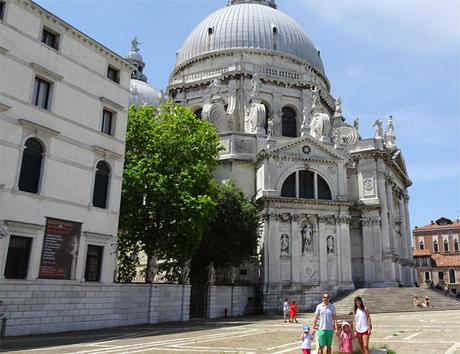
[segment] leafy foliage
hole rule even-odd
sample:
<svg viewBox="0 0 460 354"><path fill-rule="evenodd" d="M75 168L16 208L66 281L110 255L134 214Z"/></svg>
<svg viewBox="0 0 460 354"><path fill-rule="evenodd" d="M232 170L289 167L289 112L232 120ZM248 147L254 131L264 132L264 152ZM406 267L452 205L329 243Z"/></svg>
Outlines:
<svg viewBox="0 0 460 354"><path fill-rule="evenodd" d="M170 102L161 106L157 112L154 107L146 106L137 108L133 106L129 108L120 216L120 230L134 243L139 243L142 249L148 256L155 255L160 259L171 260L181 266L192 258L199 245L205 228L215 208L212 172L216 165L220 143L215 129L207 122L198 118L188 109Z"/></svg>
<svg viewBox="0 0 460 354"><path fill-rule="evenodd" d="M217 201L218 206L215 214L205 233L198 252L192 261L192 281L198 283L205 283L207 275L206 268L213 261L215 268L227 268L233 266L238 266L252 257L256 255L257 246L259 235L258 231L260 224L260 211L254 203L246 199L242 191L232 182L218 185Z"/></svg>

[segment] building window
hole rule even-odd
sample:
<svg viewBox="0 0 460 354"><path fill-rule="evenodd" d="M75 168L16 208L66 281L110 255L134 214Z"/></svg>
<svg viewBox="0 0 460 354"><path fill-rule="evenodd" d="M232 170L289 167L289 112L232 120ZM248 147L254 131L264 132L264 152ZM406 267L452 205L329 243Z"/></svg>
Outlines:
<svg viewBox="0 0 460 354"><path fill-rule="evenodd" d="M423 241L420 241L419 245L419 249L422 250L424 249L424 245Z"/></svg>
<svg viewBox="0 0 460 354"><path fill-rule="evenodd" d="M114 121L114 113L105 109L103 111L102 121L101 132L108 135L113 135Z"/></svg>
<svg viewBox="0 0 460 354"><path fill-rule="evenodd" d="M284 197L296 198L311 199L319 199L332 200L332 195L330 189L327 183L320 175L315 172L307 170L308 171L303 170L295 172L288 176L284 182L281 191L281 196ZM298 186L298 196L297 193L297 180L299 181Z"/></svg>
<svg viewBox="0 0 460 354"><path fill-rule="evenodd" d="M49 102L51 85L50 83L40 78L36 77L35 80L34 84L33 93L32 104L33 104L39 107L47 110L49 106Z"/></svg>
<svg viewBox="0 0 460 354"><path fill-rule="evenodd" d="M88 245L86 261L85 274L85 281L99 281L100 279L101 269L102 263L103 247L101 246Z"/></svg>
<svg viewBox="0 0 460 354"><path fill-rule="evenodd" d="M119 83L119 70L116 69L110 66L108 66L107 74L107 78L117 83Z"/></svg>
<svg viewBox="0 0 460 354"><path fill-rule="evenodd" d="M18 188L19 190L32 193L38 193L39 188L42 165L43 152L44 152L43 148L41 144L37 139L33 138L29 138L25 143L25 148L23 152Z"/></svg>
<svg viewBox="0 0 460 354"><path fill-rule="evenodd" d="M296 173L293 173L287 177L283 184L281 191L281 196L295 198L296 196Z"/></svg>
<svg viewBox="0 0 460 354"><path fill-rule="evenodd" d="M449 252L449 244L447 239L445 239L444 242L444 252Z"/></svg>
<svg viewBox="0 0 460 354"><path fill-rule="evenodd" d="M449 269L449 282L450 284L454 284L456 283L456 279L455 270L453 269Z"/></svg>
<svg viewBox="0 0 460 354"><path fill-rule="evenodd" d="M436 239L433 243L433 248L435 253L439 252L439 245L437 240Z"/></svg>
<svg viewBox="0 0 460 354"><path fill-rule="evenodd" d="M425 272L425 281L430 281L430 273L429 272Z"/></svg>
<svg viewBox="0 0 460 354"><path fill-rule="evenodd" d="M282 110L282 136L291 137L297 137L296 113L292 108L288 107L283 107Z"/></svg>
<svg viewBox="0 0 460 354"><path fill-rule="evenodd" d="M454 242L454 249L456 252L460 251L459 244L459 243L458 239L455 239Z"/></svg>
<svg viewBox="0 0 460 354"><path fill-rule="evenodd" d="M4 1L0 1L0 20L3 20L4 18L5 9L6 5Z"/></svg>
<svg viewBox="0 0 460 354"><path fill-rule="evenodd" d="M27 276L28 266L32 241L32 238L26 237L15 236L11 236L10 239L8 249L7 258L5 266L5 278L10 279L25 279Z"/></svg>
<svg viewBox="0 0 460 354"><path fill-rule="evenodd" d="M59 35L54 32L53 32L46 28L43 28L41 40L41 42L47 45L48 46L53 48L57 50L58 49L59 41Z"/></svg>
<svg viewBox="0 0 460 354"><path fill-rule="evenodd" d="M101 160L97 165L95 179L93 195L93 206L101 208L107 208L108 190L109 186L110 174L110 169L107 163Z"/></svg>
<svg viewBox="0 0 460 354"><path fill-rule="evenodd" d="M444 282L444 272L438 272L438 278L439 282Z"/></svg>

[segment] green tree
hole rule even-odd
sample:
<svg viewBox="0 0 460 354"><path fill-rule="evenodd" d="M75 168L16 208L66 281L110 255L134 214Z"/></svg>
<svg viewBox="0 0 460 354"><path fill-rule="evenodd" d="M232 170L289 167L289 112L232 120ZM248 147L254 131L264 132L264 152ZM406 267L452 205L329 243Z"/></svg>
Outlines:
<svg viewBox="0 0 460 354"><path fill-rule="evenodd" d="M194 257L192 261L192 281L196 283L205 283L207 279L207 268L212 261L215 268L223 269L234 266L238 266L256 255L257 246L259 237L259 229L261 220L260 215L260 210L255 203L248 200L240 189L232 182L218 185L217 200L217 209L204 235L198 252Z"/></svg>
<svg viewBox="0 0 460 354"><path fill-rule="evenodd" d="M130 240L130 244L138 244L150 259L158 258L164 260L172 267L179 269L179 275L195 253L199 245L205 228L215 208L212 172L216 166L220 143L215 129L207 122L198 118L188 109L170 102L161 106L157 111L154 107L146 106L137 108L133 106L129 108L126 141L125 163L123 177L120 217L120 232Z"/></svg>

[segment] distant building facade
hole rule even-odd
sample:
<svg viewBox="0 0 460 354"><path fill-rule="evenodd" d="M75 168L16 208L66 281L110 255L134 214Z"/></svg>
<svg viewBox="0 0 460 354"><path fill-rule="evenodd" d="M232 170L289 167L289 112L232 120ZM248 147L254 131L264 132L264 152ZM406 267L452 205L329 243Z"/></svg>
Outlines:
<svg viewBox="0 0 460 354"><path fill-rule="evenodd" d="M416 226L413 230L414 249L413 254L417 272L418 281L420 285L429 286L432 281L435 286L438 284L444 288L455 289L456 292L460 292L460 246L459 242L460 228L460 224L459 220L452 220L442 217L435 221L431 221L429 224L419 227Z"/></svg>
<svg viewBox="0 0 460 354"><path fill-rule="evenodd" d="M0 34L0 259L0 281L4 282L13 279L49 279L103 282L112 282L115 262L115 246L118 223L129 90L131 73L137 69L126 60L31 1L18 0L14 1L1 1Z"/></svg>

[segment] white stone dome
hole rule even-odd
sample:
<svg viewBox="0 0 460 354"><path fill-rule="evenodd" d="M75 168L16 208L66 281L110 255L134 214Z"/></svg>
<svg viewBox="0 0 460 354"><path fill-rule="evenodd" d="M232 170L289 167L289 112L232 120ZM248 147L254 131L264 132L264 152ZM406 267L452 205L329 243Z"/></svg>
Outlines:
<svg viewBox="0 0 460 354"><path fill-rule="evenodd" d="M146 105L150 105L157 106L161 104L162 98L162 94L153 87L146 82L136 79L131 79L130 84L129 105L141 106Z"/></svg>
<svg viewBox="0 0 460 354"><path fill-rule="evenodd" d="M216 52L239 49L255 49L273 52L279 52L299 58L319 71L324 75L324 68L318 50L301 27L292 18L273 7L256 2L250 3L235 2L213 13L203 20L190 34L177 54L176 63L176 68L190 60L201 55Z"/></svg>

